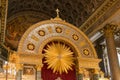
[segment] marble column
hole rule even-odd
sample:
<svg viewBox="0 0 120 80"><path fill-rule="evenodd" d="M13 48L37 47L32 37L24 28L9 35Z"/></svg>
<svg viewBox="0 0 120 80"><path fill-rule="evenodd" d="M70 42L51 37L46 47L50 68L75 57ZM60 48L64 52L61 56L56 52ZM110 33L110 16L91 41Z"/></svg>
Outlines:
<svg viewBox="0 0 120 80"><path fill-rule="evenodd" d="M114 32L116 29L116 25L108 24L104 27L103 32L104 30L104 35L106 40L107 50L109 61L111 73L111 76L112 80L120 80L120 71L118 59L116 48L115 43L114 36Z"/></svg>

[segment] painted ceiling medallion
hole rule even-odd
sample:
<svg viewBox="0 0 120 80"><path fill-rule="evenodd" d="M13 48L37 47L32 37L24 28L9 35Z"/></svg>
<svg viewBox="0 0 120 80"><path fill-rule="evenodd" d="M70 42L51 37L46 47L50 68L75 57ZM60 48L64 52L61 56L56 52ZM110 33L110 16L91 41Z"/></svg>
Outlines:
<svg viewBox="0 0 120 80"><path fill-rule="evenodd" d="M45 63L49 64L48 65L48 70L50 67L53 71L53 73L57 72L61 74L64 73L62 72L68 73L68 70L72 70L72 65L74 65L74 60L73 53L70 49L70 47L69 47L64 44L60 43L61 42L56 43L52 42L54 43L48 44L46 49L44 49L45 53Z"/></svg>
<svg viewBox="0 0 120 80"><path fill-rule="evenodd" d="M58 27L56 27L56 31L57 33L61 33L62 32L62 28Z"/></svg>
<svg viewBox="0 0 120 80"><path fill-rule="evenodd" d="M84 49L83 52L84 55L88 56L89 54L89 50L88 49Z"/></svg>
<svg viewBox="0 0 120 80"><path fill-rule="evenodd" d="M27 49L30 50L34 50L35 49L35 45L31 43L30 42L27 46Z"/></svg>
<svg viewBox="0 0 120 80"><path fill-rule="evenodd" d="M72 36L74 40L78 40L79 39L78 35L74 34Z"/></svg>
<svg viewBox="0 0 120 80"><path fill-rule="evenodd" d="M44 36L45 34L46 33L42 30L39 30L38 33L40 36Z"/></svg>

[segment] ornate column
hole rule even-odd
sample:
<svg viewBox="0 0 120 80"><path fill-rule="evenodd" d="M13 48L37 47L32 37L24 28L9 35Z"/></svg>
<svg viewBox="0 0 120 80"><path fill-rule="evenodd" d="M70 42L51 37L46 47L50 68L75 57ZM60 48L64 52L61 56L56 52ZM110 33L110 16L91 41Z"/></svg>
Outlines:
<svg viewBox="0 0 120 80"><path fill-rule="evenodd" d="M118 60L117 53L115 45L114 36L114 32L116 29L116 25L108 24L104 27L103 32L104 30L104 35L106 39L107 51L110 65L111 75L112 80L120 80L120 71L119 64Z"/></svg>
<svg viewBox="0 0 120 80"><path fill-rule="evenodd" d="M22 80L22 75L23 65L21 64L16 64L17 69L16 76L16 80Z"/></svg>
<svg viewBox="0 0 120 80"><path fill-rule="evenodd" d="M36 80L42 80L41 75L41 71L42 65L36 65L37 72L36 76Z"/></svg>
<svg viewBox="0 0 120 80"><path fill-rule="evenodd" d="M83 80L84 75L83 72L84 74L84 69L83 68L79 68L78 79L79 80Z"/></svg>

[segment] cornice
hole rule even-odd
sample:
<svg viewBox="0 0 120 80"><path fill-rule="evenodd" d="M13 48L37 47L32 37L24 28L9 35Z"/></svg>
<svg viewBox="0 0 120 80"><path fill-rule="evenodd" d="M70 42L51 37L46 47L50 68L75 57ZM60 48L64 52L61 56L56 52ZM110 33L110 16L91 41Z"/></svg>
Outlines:
<svg viewBox="0 0 120 80"><path fill-rule="evenodd" d="M109 9L103 16L98 19L100 20L97 20L85 33L89 36L87 37L92 37L96 32L102 29L105 25L110 23L114 24L119 25L118 21L119 20L115 18L119 18L120 7L119 3L120 5L120 0L118 0L116 4ZM117 21L116 22L116 20L117 20Z"/></svg>
<svg viewBox="0 0 120 80"><path fill-rule="evenodd" d="M0 34L1 40L0 41L3 42L4 42L5 36L6 23L7 16L7 12L8 0L1 0L1 5L0 6L2 7L1 16L2 14L1 21L1 31L0 29L1 36Z"/></svg>
<svg viewBox="0 0 120 80"><path fill-rule="evenodd" d="M112 7L115 3L118 3L116 2L120 0L107 0L101 5L102 6L98 8L88 19L89 20L87 20L83 23L84 24L79 27L83 32L85 32L98 20Z"/></svg>

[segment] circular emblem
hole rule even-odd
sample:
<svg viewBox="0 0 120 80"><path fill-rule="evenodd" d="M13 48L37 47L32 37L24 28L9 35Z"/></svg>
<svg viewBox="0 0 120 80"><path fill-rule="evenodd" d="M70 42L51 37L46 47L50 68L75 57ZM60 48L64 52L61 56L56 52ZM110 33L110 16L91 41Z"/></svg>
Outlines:
<svg viewBox="0 0 120 80"><path fill-rule="evenodd" d="M80 38L75 34L72 35L72 36L74 40L78 40Z"/></svg>
<svg viewBox="0 0 120 80"><path fill-rule="evenodd" d="M68 73L68 70L72 70L72 65L74 65L74 59L73 54L75 54L71 51L70 47L63 43L57 42L59 43L53 42L50 44L48 44L46 49L44 49L45 51L45 63L49 64L48 65L48 70L50 67L53 71L53 73L58 72L61 74L64 73L62 72Z"/></svg>
<svg viewBox="0 0 120 80"><path fill-rule="evenodd" d="M30 50L34 50L35 49L35 45L31 43L30 42L27 46L27 49Z"/></svg>
<svg viewBox="0 0 120 80"><path fill-rule="evenodd" d="M61 33L62 32L62 28L58 27L56 27L56 31L57 33Z"/></svg>
<svg viewBox="0 0 120 80"><path fill-rule="evenodd" d="M44 36L45 34L46 33L42 30L39 30L38 33L40 36Z"/></svg>
<svg viewBox="0 0 120 80"><path fill-rule="evenodd" d="M89 54L89 50L88 49L84 49L83 52L84 55L88 56Z"/></svg>

